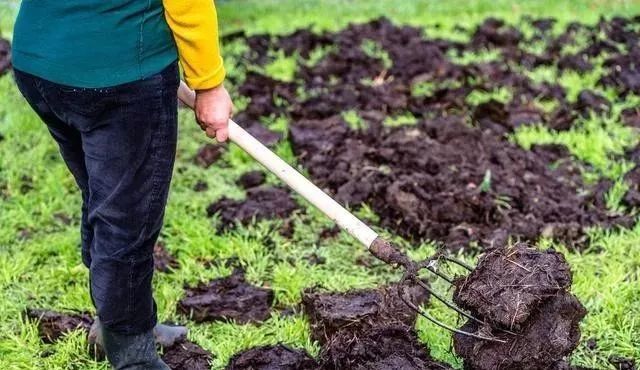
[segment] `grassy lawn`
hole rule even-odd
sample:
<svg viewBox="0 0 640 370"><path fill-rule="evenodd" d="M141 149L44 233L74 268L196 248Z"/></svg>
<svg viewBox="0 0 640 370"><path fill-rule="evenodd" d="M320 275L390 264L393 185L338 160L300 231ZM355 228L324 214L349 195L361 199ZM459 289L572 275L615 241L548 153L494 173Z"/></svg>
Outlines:
<svg viewBox="0 0 640 370"><path fill-rule="evenodd" d="M10 75L0 77L0 154L0 369L108 369L106 363L94 361L88 354L83 334L73 333L54 345L42 344L34 324L24 320L21 315L26 306L60 310L93 311L87 288L88 274L80 259L78 223L81 198L48 132L19 94ZM157 274L154 282L160 320L185 322L175 311L185 285L230 274L231 269L218 262L204 269L202 261L220 261L237 256L252 283L271 287L276 292L276 307L290 307L299 303L301 290L317 285L334 290L373 286L396 279L398 274L383 266L365 268L355 261L367 253L357 242L343 233L331 240L319 240L319 230L333 225L312 207L294 216L295 234L290 240L277 234L277 221L266 221L219 235L205 210L208 204L224 195L241 199L245 193L234 183L240 174L260 167L238 148L231 145L222 160L205 170L191 161L198 148L208 141L194 122L191 111L181 111L181 128L176 169L161 239L180 262L180 268L170 274ZM217 0L223 35L242 29L249 33L283 33L310 26L315 30L338 29L350 22L364 21L383 15L398 23L422 26L428 36L460 38L453 26L461 24L470 28L489 15L516 22L524 15L557 17L562 25L572 21L594 23L601 16L640 14L640 1L607 0L543 1L471 0L431 1L421 0ZM610 231L592 230L592 243L580 252L543 240L542 246L553 246L566 254L574 275L573 291L590 311L582 326L582 343L571 359L574 365L608 369L607 357L614 354L640 360L640 224L629 230ZM609 208L615 210L619 205L623 174L631 167L614 157L638 142L638 135L620 123L616 113L611 120L584 119L569 131L558 133L539 126L517 131L512 139L525 148L534 143L561 143L567 145L577 158L590 165L584 174L588 179L611 177L619 186L609 196ZM225 323L190 324L190 338L215 354L213 369L223 368L232 354L252 346L282 342L306 349L315 356L320 348L310 338L306 318L300 312L283 318L277 314L260 326ZM461 368L461 362L453 353L450 334L421 319L417 323L420 339L429 344L433 356ZM237 41L224 45L231 81L240 81L248 68L239 57L245 46ZM565 74L559 82L572 94L586 87L611 95L594 85L598 76ZM9 38L18 0L3 0L0 4L0 32ZM267 67L266 72L283 80L292 77L295 64L282 57ZM456 319L446 309L434 303L430 313L455 325ZM411 249L413 257L425 257L434 251L433 244L426 242ZM289 143L282 141L275 150L289 161L295 162ZM615 103L614 112L639 103L638 97L630 96ZM554 71L535 70L533 79L557 79ZM313 265L305 259L311 252L327 259L325 264ZM202 193L191 190L198 181L205 181L210 187ZM594 337L598 349L589 349L585 341ZM376 215L364 208L360 215L373 220ZM273 127L286 127L287 122L273 122ZM409 242L393 237L402 246ZM400 117L394 123L412 119ZM272 175L267 181L278 183ZM263 247L270 242L275 248Z"/></svg>

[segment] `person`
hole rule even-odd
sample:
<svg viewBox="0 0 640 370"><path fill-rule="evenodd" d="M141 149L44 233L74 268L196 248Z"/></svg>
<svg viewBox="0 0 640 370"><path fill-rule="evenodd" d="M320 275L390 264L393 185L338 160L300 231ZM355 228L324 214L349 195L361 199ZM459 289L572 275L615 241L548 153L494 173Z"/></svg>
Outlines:
<svg viewBox="0 0 640 370"><path fill-rule="evenodd" d="M225 71L219 45L217 16L214 0L23 0L14 27L13 62L16 83L24 97L45 124L58 145L63 159L74 177L82 195L81 252L83 262L89 269L89 291L98 316L92 331L114 369L169 369L156 352L156 341L166 344L185 334L185 328L158 325L155 304L152 293L153 249L162 225L176 151L177 131L177 89L179 85L179 60L187 85L197 91L195 111L197 121L208 136L224 142L228 136L227 123L232 111L232 102L224 85Z"/></svg>

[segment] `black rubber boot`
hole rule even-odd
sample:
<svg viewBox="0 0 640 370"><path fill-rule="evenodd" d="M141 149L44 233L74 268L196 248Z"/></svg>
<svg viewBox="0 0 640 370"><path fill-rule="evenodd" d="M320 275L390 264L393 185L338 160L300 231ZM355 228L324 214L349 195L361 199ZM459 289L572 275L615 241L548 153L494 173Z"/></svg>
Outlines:
<svg viewBox="0 0 640 370"><path fill-rule="evenodd" d="M157 351L153 331L151 330L145 333L137 335L123 335L111 332L103 327L101 333L103 348L107 357L114 370L171 370L160 358Z"/></svg>
<svg viewBox="0 0 640 370"><path fill-rule="evenodd" d="M163 347L170 347L177 342L183 341L187 337L188 329L184 326L175 326L163 324L158 324L153 328L153 333L155 338L155 342ZM102 326L98 317L96 317L89 331L88 340L89 344L97 347L98 352L101 351L103 344L101 340L101 336Z"/></svg>

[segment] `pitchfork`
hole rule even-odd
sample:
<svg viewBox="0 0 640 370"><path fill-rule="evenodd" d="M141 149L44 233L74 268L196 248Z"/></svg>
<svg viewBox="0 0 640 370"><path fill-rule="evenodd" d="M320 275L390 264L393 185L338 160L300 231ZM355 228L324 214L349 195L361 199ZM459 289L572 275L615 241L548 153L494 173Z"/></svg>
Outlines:
<svg viewBox="0 0 640 370"><path fill-rule="evenodd" d="M483 321L462 310L429 287L419 276L419 271L424 269L451 284L454 280L437 270L437 265L439 261L451 262L471 271L472 267L463 262L453 258L442 255L419 262L413 261L409 257L383 238L376 232L329 196L309 180L293 168L232 120L229 120L229 139L241 148L296 192L319 209L342 229L358 240L376 257L382 261L395 267L404 267L402 282L412 282L424 288L429 294L442 302L448 307L468 319L484 325ZM504 342L503 340L493 337L459 330L439 321L413 303L403 293L399 293L401 299L412 309L425 318L437 325L449 331L483 340L498 342ZM195 93L182 81L178 91L178 97L183 103L192 108L195 104Z"/></svg>

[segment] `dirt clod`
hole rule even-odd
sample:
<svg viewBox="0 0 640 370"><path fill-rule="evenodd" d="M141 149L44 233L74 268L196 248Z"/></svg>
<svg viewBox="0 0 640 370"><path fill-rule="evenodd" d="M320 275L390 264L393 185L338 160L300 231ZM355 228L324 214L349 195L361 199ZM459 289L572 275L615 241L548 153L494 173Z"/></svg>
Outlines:
<svg viewBox="0 0 640 370"><path fill-rule="evenodd" d="M585 308L569 291L571 283L571 272L563 256L555 251L538 251L521 244L512 247L499 249L489 252L480 258L477 266L468 276L455 281L454 301L486 323L482 324L469 320L460 330L498 339L504 342L484 340L460 334L454 334L454 346L456 353L464 359L465 367L478 370L503 369L524 370L545 369L560 362L576 348L580 338L579 323L586 314ZM510 329L509 333L500 328Z"/></svg>
<svg viewBox="0 0 640 370"><path fill-rule="evenodd" d="M464 359L466 367L478 370L503 369L508 370L533 370L544 369L556 363L568 355L577 347L580 337L579 323L586 314L586 310L572 294L563 292L541 304L531 315L517 335L510 335L491 328L481 328L474 322L467 322L460 330L476 333L493 334L507 343L499 343L481 340L458 334L454 334L454 346L456 353Z"/></svg>
<svg viewBox="0 0 640 370"><path fill-rule="evenodd" d="M87 313L64 313L40 309L28 308L25 312L25 316L30 319L38 322L38 332L43 342L48 343L53 343L65 335L76 330L83 330L88 332L94 319Z"/></svg>
<svg viewBox="0 0 640 370"><path fill-rule="evenodd" d="M214 357L212 353L204 349L195 343L187 340L173 344L173 346L163 349L162 360L173 370L208 370L212 367L210 364Z"/></svg>
<svg viewBox="0 0 640 370"><path fill-rule="evenodd" d="M210 205L207 209L208 217L219 213L220 221L220 227L224 229L233 227L238 222L244 224L264 219L285 218L289 216L298 206L287 191L282 188L261 186L247 190L247 196L245 200L235 200L224 197Z"/></svg>
<svg viewBox="0 0 640 370"><path fill-rule="evenodd" d="M325 369L364 369L391 370L400 369L404 370L417 369L429 370L450 369L448 365L436 362L431 358L427 347L419 342L415 331L406 325L398 324L386 325L382 324L367 329L357 335L349 331L343 331L335 335L323 349L320 356Z"/></svg>
<svg viewBox="0 0 640 370"><path fill-rule="evenodd" d="M244 189L248 189L256 187L263 184L265 182L266 176L263 171L256 170L247 172L242 175L238 179L236 183Z"/></svg>
<svg viewBox="0 0 640 370"><path fill-rule="evenodd" d="M164 244L160 242L155 244L153 253L154 263L154 267L156 271L167 273L171 271L179 268L179 264L176 258L172 255L169 252Z"/></svg>
<svg viewBox="0 0 640 370"><path fill-rule="evenodd" d="M8 71L12 67L11 54L11 45L9 41L0 37L0 75L2 75Z"/></svg>
<svg viewBox="0 0 640 370"><path fill-rule="evenodd" d="M322 344L326 343L337 333L344 330L355 335L372 326L397 323L412 326L416 318L416 313L407 306L399 297L400 285L389 285L389 286L376 289L364 290L355 290L344 293L327 293L312 291L305 291L302 299L305 313L309 318L313 338ZM416 286L406 288L406 292L413 303L420 305L428 300L428 295L423 288Z"/></svg>
<svg viewBox="0 0 640 370"><path fill-rule="evenodd" d="M202 167L207 168L214 164L221 157L224 152L224 146L218 144L214 144L208 143L201 147L194 158L194 162L198 165Z"/></svg>
<svg viewBox="0 0 640 370"><path fill-rule="evenodd" d="M614 366L616 370L636 370L636 361L633 359L615 355L608 358L609 362L609 363Z"/></svg>
<svg viewBox="0 0 640 370"><path fill-rule="evenodd" d="M509 330L519 330L521 324L527 321L531 313L539 303L564 291L571 285L571 274L570 269L562 254L549 250L541 252L520 244L511 248L497 249L486 254L480 259L476 268L467 276L455 281L454 299L455 303L473 314Z"/></svg>
<svg viewBox="0 0 640 370"><path fill-rule="evenodd" d="M187 287L185 297L180 300L177 307L178 311L190 317L197 322L228 320L234 320L239 323L260 322L269 318L274 297L273 290L254 286L246 282L244 273L237 268L232 275L224 278L215 279L207 283L201 283L194 287Z"/></svg>
<svg viewBox="0 0 640 370"><path fill-rule="evenodd" d="M305 350L291 348L283 344L278 344L270 346L255 347L245 351L238 353L232 357L226 368L228 370L305 370L318 369L318 364Z"/></svg>

